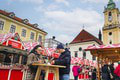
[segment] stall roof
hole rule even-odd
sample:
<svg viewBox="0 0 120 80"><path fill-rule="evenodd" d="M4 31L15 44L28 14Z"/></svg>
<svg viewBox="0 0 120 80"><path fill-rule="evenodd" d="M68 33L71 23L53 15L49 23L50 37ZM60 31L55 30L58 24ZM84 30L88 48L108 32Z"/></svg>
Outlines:
<svg viewBox="0 0 120 80"><path fill-rule="evenodd" d="M25 47L21 39L20 38L18 33L9 33L5 34L0 34L0 44L8 46L9 45L10 45L15 48L25 49Z"/></svg>
<svg viewBox="0 0 120 80"><path fill-rule="evenodd" d="M114 62L120 61L120 44L114 44L110 45L105 45L95 46L97 45L93 46L88 46L88 48L84 50L89 51L90 51L93 56L97 56L98 57L99 56L101 58L107 58L113 61Z"/></svg>

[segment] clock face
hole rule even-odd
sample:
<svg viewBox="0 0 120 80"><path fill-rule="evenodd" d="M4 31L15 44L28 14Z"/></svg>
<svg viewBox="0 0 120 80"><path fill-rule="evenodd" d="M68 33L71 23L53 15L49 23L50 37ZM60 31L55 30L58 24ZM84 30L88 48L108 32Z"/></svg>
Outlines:
<svg viewBox="0 0 120 80"><path fill-rule="evenodd" d="M108 18L108 22L109 20L111 23L112 19L112 16L109 16Z"/></svg>

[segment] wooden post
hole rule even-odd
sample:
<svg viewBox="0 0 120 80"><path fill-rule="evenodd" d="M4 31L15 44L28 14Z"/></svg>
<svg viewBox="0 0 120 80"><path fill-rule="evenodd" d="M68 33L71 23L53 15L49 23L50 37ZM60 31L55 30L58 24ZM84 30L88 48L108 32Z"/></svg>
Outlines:
<svg viewBox="0 0 120 80"><path fill-rule="evenodd" d="M41 71L40 66L38 66L37 72L34 80L39 80Z"/></svg>
<svg viewBox="0 0 120 80"><path fill-rule="evenodd" d="M19 58L19 64L23 63L22 62L22 55L20 55Z"/></svg>
<svg viewBox="0 0 120 80"><path fill-rule="evenodd" d="M98 53L97 55L97 59L98 67L97 71L98 69L97 74L98 72L98 80L100 80L100 68L99 61L99 57L100 57Z"/></svg>

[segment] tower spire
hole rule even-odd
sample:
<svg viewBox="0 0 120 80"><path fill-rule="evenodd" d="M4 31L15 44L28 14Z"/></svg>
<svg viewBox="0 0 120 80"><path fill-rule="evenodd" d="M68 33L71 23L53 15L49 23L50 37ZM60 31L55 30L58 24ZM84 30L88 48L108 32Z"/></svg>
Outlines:
<svg viewBox="0 0 120 80"><path fill-rule="evenodd" d="M110 10L116 8L116 5L114 1L113 0L109 0L108 4L107 5L107 9Z"/></svg>
<svg viewBox="0 0 120 80"><path fill-rule="evenodd" d="M109 0L108 4L109 2L109 4L114 3L113 0Z"/></svg>

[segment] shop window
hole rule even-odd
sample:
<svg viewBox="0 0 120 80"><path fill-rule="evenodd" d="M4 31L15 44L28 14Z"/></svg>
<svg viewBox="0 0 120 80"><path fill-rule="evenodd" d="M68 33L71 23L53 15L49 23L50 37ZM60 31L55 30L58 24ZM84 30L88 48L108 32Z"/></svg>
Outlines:
<svg viewBox="0 0 120 80"><path fill-rule="evenodd" d="M15 25L11 25L10 29L10 33L15 33L16 27Z"/></svg>
<svg viewBox="0 0 120 80"><path fill-rule="evenodd" d="M3 30L4 26L4 22L0 20L0 30Z"/></svg>
<svg viewBox="0 0 120 80"><path fill-rule="evenodd" d="M21 36L26 37L26 30L24 29L22 29L22 33Z"/></svg>
<svg viewBox="0 0 120 80"><path fill-rule="evenodd" d="M78 57L78 51L75 51L75 57Z"/></svg>
<svg viewBox="0 0 120 80"><path fill-rule="evenodd" d="M19 60L20 56L18 55L14 55L13 58L13 63L19 63Z"/></svg>
<svg viewBox="0 0 120 80"><path fill-rule="evenodd" d="M32 31L31 34L30 39L34 40L34 33Z"/></svg>

